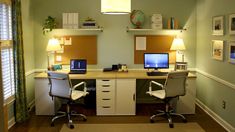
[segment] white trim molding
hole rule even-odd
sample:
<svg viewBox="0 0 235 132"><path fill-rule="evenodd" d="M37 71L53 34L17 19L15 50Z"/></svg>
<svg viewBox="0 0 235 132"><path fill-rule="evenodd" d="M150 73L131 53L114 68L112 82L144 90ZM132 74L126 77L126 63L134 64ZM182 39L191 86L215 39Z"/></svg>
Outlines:
<svg viewBox="0 0 235 132"><path fill-rule="evenodd" d="M47 71L47 69L32 69L34 70L27 71L25 74L26 77L32 74L36 73L43 72Z"/></svg>
<svg viewBox="0 0 235 132"><path fill-rule="evenodd" d="M198 106L206 113L211 117L225 129L230 132L235 132L235 128L230 124L224 120L218 115L204 104L198 99L196 99L196 102L197 106Z"/></svg>
<svg viewBox="0 0 235 132"><path fill-rule="evenodd" d="M235 84L229 82L220 78L210 74L206 72L202 71L198 69L196 71L201 74L207 77L216 81L229 87L234 89L235 91Z"/></svg>
<svg viewBox="0 0 235 132"><path fill-rule="evenodd" d="M27 71L25 74L26 77L30 75L35 73L35 69L34 69L30 71Z"/></svg>

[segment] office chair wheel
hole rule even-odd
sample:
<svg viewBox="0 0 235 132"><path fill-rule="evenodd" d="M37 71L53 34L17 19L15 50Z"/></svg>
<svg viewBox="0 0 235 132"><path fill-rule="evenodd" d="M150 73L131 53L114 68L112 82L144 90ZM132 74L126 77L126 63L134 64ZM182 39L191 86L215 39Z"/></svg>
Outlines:
<svg viewBox="0 0 235 132"><path fill-rule="evenodd" d="M154 123L154 120L152 119L150 119L150 123Z"/></svg>
<svg viewBox="0 0 235 132"><path fill-rule="evenodd" d="M174 128L174 124L169 124L170 129L171 128Z"/></svg>
<svg viewBox="0 0 235 132"><path fill-rule="evenodd" d="M51 127L54 127L55 126L53 121L51 124Z"/></svg>
<svg viewBox="0 0 235 132"><path fill-rule="evenodd" d="M69 123L68 126L70 129L74 129L74 125Z"/></svg>
<svg viewBox="0 0 235 132"><path fill-rule="evenodd" d="M83 118L83 121L86 122L87 120L87 118Z"/></svg>
<svg viewBox="0 0 235 132"><path fill-rule="evenodd" d="M183 119L183 123L187 123L187 119Z"/></svg>

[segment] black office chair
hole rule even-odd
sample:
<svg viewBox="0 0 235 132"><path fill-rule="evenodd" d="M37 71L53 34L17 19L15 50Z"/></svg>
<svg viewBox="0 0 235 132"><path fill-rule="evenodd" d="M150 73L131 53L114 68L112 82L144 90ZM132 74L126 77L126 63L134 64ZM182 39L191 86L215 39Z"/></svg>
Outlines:
<svg viewBox="0 0 235 132"><path fill-rule="evenodd" d="M150 117L150 122L152 123L154 122L154 118L158 116L162 116L163 115L167 117L169 123L169 127L172 128L174 127L171 116L173 115L182 117L184 123L185 122L186 124L187 120L184 116L180 114L174 113L172 109L170 111L170 104L169 102L173 99L180 96L184 96L186 92L186 81L188 74L189 71L176 71L172 72L169 72L166 80L164 85L154 81L151 81L149 85L149 91L145 93L160 99L164 101L165 105L165 109L164 111L160 110L158 110L158 113ZM154 84L161 87L163 89L153 91L152 88L152 84Z"/></svg>
<svg viewBox="0 0 235 132"><path fill-rule="evenodd" d="M66 112L60 112L62 111L57 112L51 121L51 126L54 126L54 121L59 118L67 116L68 120L68 127L72 128L70 129L74 128L73 121L72 123L71 116L81 116L85 122L87 120L86 116L82 114L79 114L71 113L70 106L71 102L72 102L86 96L88 94L85 82L82 82L72 87L70 79L68 74L59 72L52 71L48 71L48 77L50 86L50 90L49 95L53 97L59 97L57 98L67 99ZM82 91L75 89L77 88L83 85L83 91Z"/></svg>

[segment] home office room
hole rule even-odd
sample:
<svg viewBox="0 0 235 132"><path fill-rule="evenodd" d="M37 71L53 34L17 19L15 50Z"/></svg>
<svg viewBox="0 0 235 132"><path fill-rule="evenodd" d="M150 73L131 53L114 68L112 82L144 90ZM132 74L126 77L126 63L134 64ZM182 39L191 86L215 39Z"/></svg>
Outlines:
<svg viewBox="0 0 235 132"><path fill-rule="evenodd" d="M233 101L234 95L235 81L233 77L235 71L234 66L234 21L235 13L233 1L213 0L144 0L72 0L68 1L60 0L0 0L1 32L1 88L0 131L53 131L57 132L74 131L147 131L231 131L235 131L235 122L233 114L235 107Z"/></svg>

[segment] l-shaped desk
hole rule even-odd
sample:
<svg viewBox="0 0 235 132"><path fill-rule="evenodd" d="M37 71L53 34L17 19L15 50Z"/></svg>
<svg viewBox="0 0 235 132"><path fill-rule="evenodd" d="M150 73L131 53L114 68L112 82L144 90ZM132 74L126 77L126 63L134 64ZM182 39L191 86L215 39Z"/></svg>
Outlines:
<svg viewBox="0 0 235 132"><path fill-rule="evenodd" d="M166 79L166 76L147 76L146 71L140 71L118 72L111 72L93 71L89 71L85 74L69 74L70 79L80 79L84 80L89 79L94 79L96 82L96 107L97 115L136 115L136 85L138 80L141 79L151 80ZM35 76L35 99L36 115L54 115L54 102L49 95L49 91L47 75L44 71L44 73L40 73ZM180 97L177 103L176 111L179 113L188 114L195 114L195 105L196 87L195 85L196 75L189 73L187 82L186 95ZM64 72L69 72L67 71L61 71Z"/></svg>

